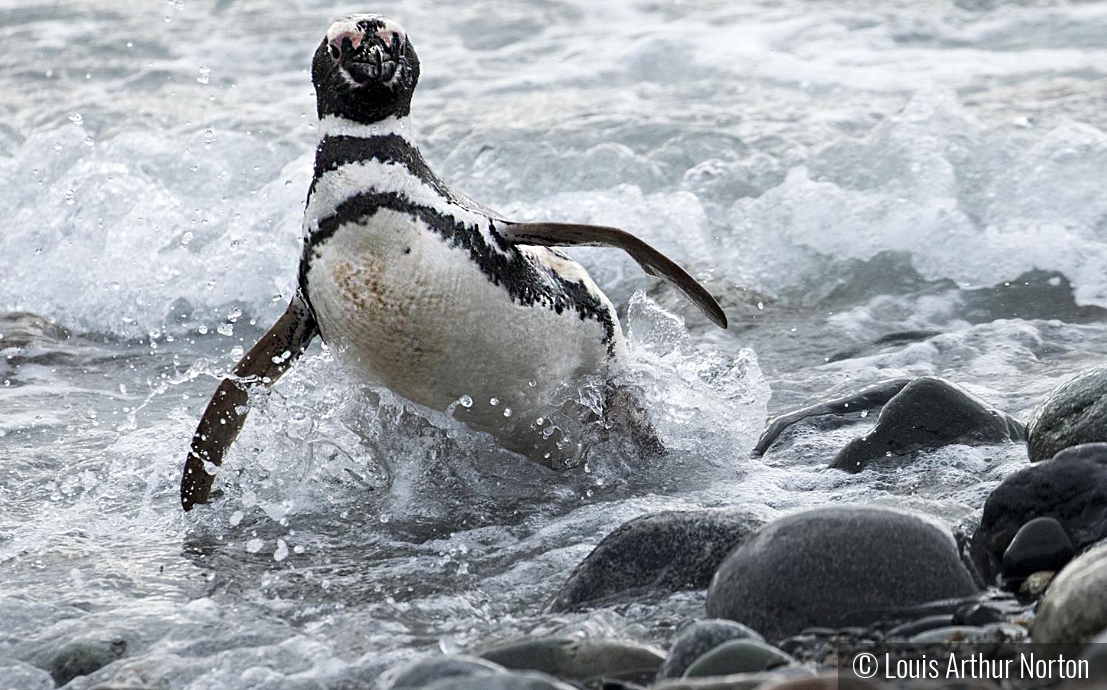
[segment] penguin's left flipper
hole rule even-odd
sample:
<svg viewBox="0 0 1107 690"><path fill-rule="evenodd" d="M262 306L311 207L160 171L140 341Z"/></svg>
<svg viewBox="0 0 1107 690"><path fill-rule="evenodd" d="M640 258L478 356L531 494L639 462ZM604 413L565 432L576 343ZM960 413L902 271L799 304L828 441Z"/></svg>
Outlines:
<svg viewBox="0 0 1107 690"><path fill-rule="evenodd" d="M249 409L249 389L261 385L269 388L286 372L319 332L310 310L298 293L291 301L285 312L276 323L246 354L236 365L233 371L234 377L224 379L209 402L192 438L181 481L181 503L186 512L196 504L208 502L214 477L207 469L208 464L219 467L227 450L234 441L245 422Z"/></svg>
<svg viewBox="0 0 1107 690"><path fill-rule="evenodd" d="M559 246L598 246L619 248L625 251L649 274L666 280L677 288L714 323L723 329L727 328L727 318L717 301L703 286L673 261L642 240L622 230L613 227L562 223L514 223L503 221L497 223L497 229L505 240L516 244L552 247Z"/></svg>

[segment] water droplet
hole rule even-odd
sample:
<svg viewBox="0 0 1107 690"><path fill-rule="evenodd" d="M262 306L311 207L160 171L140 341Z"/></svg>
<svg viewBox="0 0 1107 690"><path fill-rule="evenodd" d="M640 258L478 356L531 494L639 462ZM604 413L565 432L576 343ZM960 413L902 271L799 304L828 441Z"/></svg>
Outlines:
<svg viewBox="0 0 1107 690"><path fill-rule="evenodd" d="M537 383L537 381L533 379L532 379L528 381L528 386L534 388L532 387L536 387Z"/></svg>
<svg viewBox="0 0 1107 690"><path fill-rule="evenodd" d="M468 395L464 395L459 398L458 402L461 406L465 408L471 408L474 403L473 399Z"/></svg>
<svg viewBox="0 0 1107 690"><path fill-rule="evenodd" d="M84 144L89 147L95 146L94 145L94 141L92 137L90 136L86 136L84 140Z"/></svg>
<svg viewBox="0 0 1107 690"><path fill-rule="evenodd" d="M194 236L191 231L186 231L182 237L180 243L183 246L187 246L192 240Z"/></svg>
<svg viewBox="0 0 1107 690"><path fill-rule="evenodd" d="M223 323L217 327L217 331L221 334L228 337L233 336L233 325L229 323Z"/></svg>
<svg viewBox="0 0 1107 690"><path fill-rule="evenodd" d="M277 539L277 547L273 555L274 561L280 562L286 559L290 553L286 543L283 539Z"/></svg>
<svg viewBox="0 0 1107 690"><path fill-rule="evenodd" d="M75 125L79 126L83 124L83 116L79 113L74 112L68 116L68 119Z"/></svg>
<svg viewBox="0 0 1107 690"><path fill-rule="evenodd" d="M512 416L513 412L511 408L505 408L503 412L503 416L506 418L510 418Z"/></svg>
<svg viewBox="0 0 1107 690"><path fill-rule="evenodd" d="M236 511L229 517L229 524L232 526L238 526L244 518L244 513L241 511Z"/></svg>
<svg viewBox="0 0 1107 690"><path fill-rule="evenodd" d="M489 399L489 404L492 406L497 406L500 404L500 400L496 397L493 397Z"/></svg>
<svg viewBox="0 0 1107 690"><path fill-rule="evenodd" d="M201 84L209 84L210 67L203 65L199 68L199 75L197 78L197 82Z"/></svg>
<svg viewBox="0 0 1107 690"><path fill-rule="evenodd" d="M260 539L255 538L250 540L246 544L246 551L249 553L258 553L262 549L264 545L264 541Z"/></svg>
<svg viewBox="0 0 1107 690"><path fill-rule="evenodd" d="M760 301L757 303L757 307L759 310L763 310L764 308L764 303Z"/></svg>
<svg viewBox="0 0 1107 690"><path fill-rule="evenodd" d="M68 205L73 205L76 200L76 195L74 190L70 189L65 194L65 203Z"/></svg>
<svg viewBox="0 0 1107 690"><path fill-rule="evenodd" d="M198 331L201 335L205 335L207 334L209 329L206 325L202 325L198 327Z"/></svg>
<svg viewBox="0 0 1107 690"><path fill-rule="evenodd" d="M204 145L205 149L210 149L215 139L215 134L213 130L209 128L205 130L204 135Z"/></svg>
<svg viewBox="0 0 1107 690"><path fill-rule="evenodd" d="M863 410L860 415L862 418L866 418L868 415L868 410Z"/></svg>
<svg viewBox="0 0 1107 690"><path fill-rule="evenodd" d="M242 312L241 308L235 307L228 312L227 318L230 322L234 323L242 316Z"/></svg>

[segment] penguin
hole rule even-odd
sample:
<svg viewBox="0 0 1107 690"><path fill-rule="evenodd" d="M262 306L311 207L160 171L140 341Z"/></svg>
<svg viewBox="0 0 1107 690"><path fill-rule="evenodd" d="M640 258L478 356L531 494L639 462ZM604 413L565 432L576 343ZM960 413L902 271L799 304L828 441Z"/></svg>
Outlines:
<svg viewBox="0 0 1107 690"><path fill-rule="evenodd" d="M726 329L726 315L707 290L670 259L631 234L612 227L559 223L515 223L448 187L427 165L414 139L409 119L412 97L420 75L420 61L402 25L377 14L357 14L333 22L314 54L311 73L317 101L319 139L303 222L304 239L296 293L275 325L247 352L217 388L192 437L180 488L184 510L208 501L215 471L246 420L251 388L273 386L318 335L334 350L337 359L362 381L387 388L411 401L438 411L450 410L470 428L491 433L500 445L549 466L558 465L559 439L542 426L542 415L556 388L580 375L609 374L628 354L614 306L581 266L556 247L599 246L623 249L650 274L668 280L717 325Z"/></svg>

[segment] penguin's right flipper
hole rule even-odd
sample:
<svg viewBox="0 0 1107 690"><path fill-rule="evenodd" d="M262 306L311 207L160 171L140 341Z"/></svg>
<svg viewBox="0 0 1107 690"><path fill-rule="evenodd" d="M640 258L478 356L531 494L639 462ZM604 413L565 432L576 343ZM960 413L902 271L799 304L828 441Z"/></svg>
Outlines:
<svg viewBox="0 0 1107 690"><path fill-rule="evenodd" d="M825 401L782 415L771 420L766 430L761 436L751 453L752 457L761 457L781 434L790 426L808 417L834 414L839 415L864 411L879 408L888 402L914 379L910 378L895 378L878 382L865 387L853 394Z"/></svg>
<svg viewBox="0 0 1107 690"><path fill-rule="evenodd" d="M181 502L185 511L189 511L194 505L208 502L214 476L207 471L208 465L220 466L226 451L234 441L246 420L249 402L249 388L260 385L270 387L286 372L319 332L316 322L302 296L297 293L280 319L249 351L236 365L233 371L234 377L224 379L209 402L192 438L181 481Z"/></svg>

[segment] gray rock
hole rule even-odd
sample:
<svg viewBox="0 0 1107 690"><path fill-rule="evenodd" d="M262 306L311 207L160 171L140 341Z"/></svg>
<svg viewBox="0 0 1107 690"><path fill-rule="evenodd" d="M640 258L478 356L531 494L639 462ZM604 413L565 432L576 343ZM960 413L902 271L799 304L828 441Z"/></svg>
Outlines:
<svg viewBox="0 0 1107 690"><path fill-rule="evenodd" d="M1040 517L1029 521L1020 528L1004 553L1002 559L1002 572L1005 578L1024 578L1035 572L1044 571L1058 571L1074 557L1075 550L1061 523L1051 517Z"/></svg>
<svg viewBox="0 0 1107 690"><path fill-rule="evenodd" d="M910 382L884 405L873 430L864 436L853 440L835 456L829 467L855 473L864 469L869 462L891 456L907 455L919 450L932 449L951 444L994 444L1012 440L1021 441L1025 439L1025 429L1021 422L994 408L950 382L936 377L919 377Z"/></svg>
<svg viewBox="0 0 1107 690"><path fill-rule="evenodd" d="M1063 449L1087 443L1107 442L1107 364L1086 371L1057 387L1036 410L1027 426L1027 444L1031 461L1036 462L1051 458Z"/></svg>
<svg viewBox="0 0 1107 690"><path fill-rule="evenodd" d="M446 656L420 660L404 666L389 674L391 676L383 686L389 690L418 689L442 679L461 676L490 675L506 674L508 672L503 667L480 658L467 656Z"/></svg>
<svg viewBox="0 0 1107 690"><path fill-rule="evenodd" d="M742 673L723 676L713 676L694 678L667 679L650 686L650 690L753 690L774 683L798 679L809 679L814 677L815 672L804 666L791 666L770 671L753 673Z"/></svg>
<svg viewBox="0 0 1107 690"><path fill-rule="evenodd" d="M903 640L933 630L953 626L953 614L940 614L925 617L917 620L901 624L887 631L885 639L894 640Z"/></svg>
<svg viewBox="0 0 1107 690"><path fill-rule="evenodd" d="M708 616L736 620L762 632L769 640L777 640L816 626L839 627L870 624L894 611L937 600L966 597L978 591L972 577L961 562L955 539L948 528L927 516L882 507L846 505L817 508L774 521L759 530L729 556L717 572L707 596Z"/></svg>
<svg viewBox="0 0 1107 690"><path fill-rule="evenodd" d="M914 644L946 644L956 642L976 642L986 639L988 632L985 628L973 626L948 626L925 631L911 637L908 642Z"/></svg>
<svg viewBox="0 0 1107 690"><path fill-rule="evenodd" d="M885 684L873 681L860 679L844 674L833 673L805 679L791 679L763 686L758 690L884 690L891 687Z"/></svg>
<svg viewBox="0 0 1107 690"><path fill-rule="evenodd" d="M707 588L714 573L730 551L763 523L762 519L747 511L738 510L666 512L645 516L629 521L604 538L573 572L553 601L552 610L563 611L598 602L609 603L653 593Z"/></svg>
<svg viewBox="0 0 1107 690"><path fill-rule="evenodd" d="M1107 628L1089 641L1081 654L1081 658L1089 661L1089 677L1095 679L1100 679L1107 678Z"/></svg>
<svg viewBox="0 0 1107 690"><path fill-rule="evenodd" d="M528 670L539 671L562 679L586 681L607 677L639 682L652 680L666 657L661 651L644 645L596 639L550 638L526 639L508 642L483 651L478 656L511 670Z"/></svg>
<svg viewBox="0 0 1107 690"><path fill-rule="evenodd" d="M794 660L782 651L763 642L749 639L736 639L724 643L712 649L698 659L688 668L683 677L688 678L727 675L742 673L753 673L770 670L776 667L790 665Z"/></svg>
<svg viewBox="0 0 1107 690"><path fill-rule="evenodd" d="M578 690L574 686L542 673L529 673L523 673L496 675L457 675L441 679L428 685L422 686L422 690Z"/></svg>
<svg viewBox="0 0 1107 690"><path fill-rule="evenodd" d="M89 675L122 657L126 650L126 642L122 640L103 640L87 639L72 641L61 646L48 662L48 671L58 686L65 685L76 677Z"/></svg>
<svg viewBox="0 0 1107 690"><path fill-rule="evenodd" d="M979 525L972 538L970 551L973 562L987 582L993 582L1001 570L1002 556L1021 527L1035 518L1052 517L1060 523L1076 549L1080 550L1107 537L1107 444L1088 444L1063 450L1052 459L1029 466L1010 475L992 492L986 501Z"/></svg>
<svg viewBox="0 0 1107 690"><path fill-rule="evenodd" d="M666 659L657 675L658 680L681 677L691 664L705 653L729 640L743 639L764 640L757 632L737 622L725 620L708 619L694 622L681 630L675 640Z"/></svg>
<svg viewBox="0 0 1107 690"><path fill-rule="evenodd" d="M1031 636L1034 642L1055 643L1085 643L1107 628L1107 544L1102 544L1082 554L1072 561L1054 578L1042 599L1036 617L1031 625Z"/></svg>

